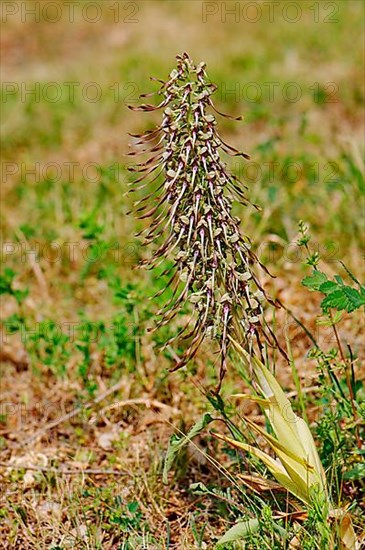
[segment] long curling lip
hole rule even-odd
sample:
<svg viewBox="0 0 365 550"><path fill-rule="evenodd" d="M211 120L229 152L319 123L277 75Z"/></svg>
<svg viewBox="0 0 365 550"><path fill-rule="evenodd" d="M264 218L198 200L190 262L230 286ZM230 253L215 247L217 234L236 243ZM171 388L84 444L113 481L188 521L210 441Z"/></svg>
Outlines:
<svg viewBox="0 0 365 550"><path fill-rule="evenodd" d="M169 341L189 342L174 370L181 367L194 357L203 341L211 334L218 346L221 361L218 390L227 367L226 360L230 343L228 335L235 330L234 316L238 315L246 329L245 339L252 343L255 336L260 347L259 332L264 332L264 324L257 312L262 310L252 298L261 290L264 301L270 302L253 269L261 263L247 244L250 240L239 231L239 220L232 215L232 205L235 198L244 206L251 204L245 193L248 189L237 177L228 171L220 156L221 152L249 159L249 155L238 150L221 139L216 128L216 120L212 110L236 121L242 118L224 115L215 109L211 96L217 88L207 80L204 63L196 67L187 53L177 57L177 66L165 81L156 79L161 85L156 94L163 97L158 105L146 104L130 107L135 111L153 111L164 108L160 125L141 134L131 134L135 141L130 156L142 155L145 160L130 167L130 172L139 174L129 192L135 193L135 211L140 219L150 218L150 225L138 233L144 236L143 246L155 246L151 257L142 264L147 269L157 268L164 260L172 260L172 268L162 270L169 280L156 295L169 296L157 313L158 320L153 330L168 324L181 312L182 306L188 302L193 318ZM264 333L265 340L275 344L271 333ZM153 92L141 96L150 98Z"/></svg>

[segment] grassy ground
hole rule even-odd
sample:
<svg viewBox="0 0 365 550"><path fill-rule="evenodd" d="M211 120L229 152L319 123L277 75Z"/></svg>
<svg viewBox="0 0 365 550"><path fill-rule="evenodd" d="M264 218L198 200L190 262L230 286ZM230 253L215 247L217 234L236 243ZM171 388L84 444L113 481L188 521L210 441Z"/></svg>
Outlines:
<svg viewBox="0 0 365 550"><path fill-rule="evenodd" d="M243 124L220 119L219 126L227 141L251 154L252 162L245 165L229 160L232 169L249 183L250 199L264 211L238 209L244 231L252 238L259 255L277 279L261 275L264 282L327 347L334 343L328 328L316 326L320 299L299 284L306 272L303 251L295 246L300 218L311 224L312 246L320 251L330 275L341 272L341 260L360 278L363 267L363 54L356 43L363 34L363 3L355 0L324 3L296 2L301 11L299 19L281 3L272 17L262 1L260 19L241 2L236 22L220 2L173 1L100 2L101 19L93 24L94 12L76 7L73 23L61 1L61 20L51 24L52 8L44 12L45 2L7 3L20 8L15 16L10 14L1 39L5 52L2 71L3 210L2 229L4 272L3 285L12 291L3 296L2 396L3 404L0 420L1 475L4 486L0 512L3 548L90 548L212 548L217 537L246 509L239 494L235 494L224 474L234 458L207 435L200 438L179 461L168 485L161 484L162 458L173 429L185 430L210 406L202 391L216 382L209 349L203 350L189 369L169 375L168 370L174 362L173 350L160 354L157 347L175 327L147 335L157 304L147 300L163 284L157 274L131 270L144 252L133 235L140 227L128 212L127 132L140 131L157 121L156 114L137 114L127 110L127 102L136 102L139 93L153 90L149 75L164 78L173 67L175 55L187 50L195 61L206 60L211 80L217 83L216 104L222 111L246 116ZM273 320L281 343L288 334L304 392L306 409L314 428L324 414L314 364L307 356L310 340L279 311ZM356 368L361 378L363 356L363 315L356 313L342 322L341 337L358 357ZM355 514L360 515L363 481L344 487L343 503L359 498ZM277 358L276 371L285 388L297 396L290 369ZM245 385L233 367L222 388L225 398ZM210 495L193 492L190 486L200 481L210 488ZM38 21L21 11L36 4L41 11ZM219 456L220 472L205 455ZM355 520L356 530L361 532L361 521ZM258 415L254 406L245 414Z"/></svg>

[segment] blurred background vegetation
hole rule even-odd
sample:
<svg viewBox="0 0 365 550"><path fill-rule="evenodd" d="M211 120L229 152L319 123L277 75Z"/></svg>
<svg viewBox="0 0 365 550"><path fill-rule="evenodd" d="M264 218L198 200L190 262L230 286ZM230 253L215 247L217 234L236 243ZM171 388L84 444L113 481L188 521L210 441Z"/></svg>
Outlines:
<svg viewBox="0 0 365 550"><path fill-rule="evenodd" d="M128 548L139 548L145 535L157 547L194 548L195 533L204 528L207 545L223 519L218 504L189 494L189 483L204 475L214 485L217 475L195 454L188 472L180 469L181 484L161 487L160 460L173 424L183 429L207 405L198 388L210 384L215 376L208 350L202 352L190 370L168 375L174 351L159 355L155 347L173 327L148 337L144 328L152 323L156 304L147 301L164 283L154 274L131 270L143 253L133 234L142 226L128 213L131 199L126 198L129 132L140 132L158 122L158 113L135 114L126 105L137 103L139 94L157 89L150 77L165 78L174 66L176 54L187 51L196 63L206 61L209 76L218 86L215 96L216 108L233 115L245 115L242 123L218 117L218 128L226 141L252 155L248 164L227 158L230 167L248 186L250 200L263 208L261 212L237 206L245 234L250 235L258 254L277 279L263 281L301 320L314 328L319 301L299 285L305 273L303 252L295 244L300 218L311 225L312 246L320 251L330 273L339 273L341 260L359 277L363 270L364 220L363 142L364 60L362 48L364 4L358 0L323 2L265 2L137 1L83 1L75 2L2 2L2 174L3 308L2 392L4 399L0 439L2 458L2 475L8 487L2 509L5 548ZM279 340L288 332L301 369L299 375L304 386L310 387L314 376L305 355L310 343L296 328L286 328L284 314L278 314ZM360 314L352 322L344 320L345 339L361 354L364 323ZM64 476L59 471L64 462L71 469L118 470L127 477L117 478L99 474ZM106 398L39 435L38 429L102 395ZM283 368L279 377L290 388L290 374ZM236 387L234 377L227 382L227 394ZM123 404L108 409L113 400ZM24 464L34 466L34 470L21 469ZM114 393L107 390L119 383Z"/></svg>

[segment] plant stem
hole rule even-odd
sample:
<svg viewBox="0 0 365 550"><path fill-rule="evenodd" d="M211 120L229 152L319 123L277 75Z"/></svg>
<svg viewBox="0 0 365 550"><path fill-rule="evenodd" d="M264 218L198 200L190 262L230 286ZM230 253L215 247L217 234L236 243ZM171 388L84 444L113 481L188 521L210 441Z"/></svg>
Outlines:
<svg viewBox="0 0 365 550"><path fill-rule="evenodd" d="M345 357L344 353L338 333L336 326L333 320L332 312L329 310L329 316L331 320L337 344L344 367L345 371L346 381L349 391L350 398L354 419L356 425L355 427L355 431L357 443L358 448L360 449L362 445L361 439L359 433L359 428L356 422L358 420L358 416L356 407L355 402L355 398L351 381L351 378L349 370L350 365L348 363Z"/></svg>

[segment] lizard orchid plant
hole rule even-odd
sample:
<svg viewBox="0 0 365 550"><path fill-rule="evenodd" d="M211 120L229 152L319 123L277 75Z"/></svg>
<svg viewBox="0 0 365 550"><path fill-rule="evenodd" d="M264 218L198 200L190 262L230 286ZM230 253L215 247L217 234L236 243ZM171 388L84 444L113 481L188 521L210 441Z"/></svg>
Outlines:
<svg viewBox="0 0 365 550"><path fill-rule="evenodd" d="M247 206L246 188L236 176L229 172L221 157L222 152L248 159L249 155L241 152L224 142L217 132L214 112L218 113L211 98L216 86L208 81L204 62L197 67L186 53L177 56L177 68L171 72L167 81L158 80L162 86L157 91L140 97L146 97L156 94L162 98L157 105L145 104L129 107L133 110L148 111L162 110L162 123L142 134L133 135L135 148L129 154L150 154L146 160L133 166L129 169L138 176L131 185L133 193L143 190L150 190L142 199L135 201L134 206L139 219L152 218L151 224L143 231L144 237L143 245L156 244L153 256L140 262L147 268L154 268L168 258L174 265L162 274L170 279L160 294L172 286L172 296L158 313L158 319L154 330L170 322L188 300L192 304L191 317L178 335L188 342L185 352L174 368L178 369L194 356L204 340L209 337L218 343L220 358L219 388L226 370L229 336L234 335L248 346L257 345L261 354L262 337L272 345L276 339L263 320L263 302L269 299L255 274L255 267L261 264L251 248L250 239L240 232L240 219L232 214L233 198ZM165 343L165 347L172 343L175 337Z"/></svg>
<svg viewBox="0 0 365 550"><path fill-rule="evenodd" d="M142 134L133 135L135 148L129 155L148 154L148 159L129 168L137 177L130 185L132 194L147 189L147 193L133 203L139 219L152 218L150 225L141 232L144 236L143 246L155 244L153 256L140 263L151 270L167 260L172 261L172 266L165 269L162 276L169 276L169 281L158 294L171 287L171 296L159 311L155 329L171 322L189 300L191 307L191 317L176 336L166 342L165 347L180 336L189 343L173 370L180 368L193 358L203 341L208 338L218 342L220 359L219 389L226 370L228 347L233 345L258 390L258 395L235 395L258 403L266 414L273 433L268 432L247 417L246 425L264 441L277 458L255 446L216 432L214 436L237 449L261 460L283 488L308 508L320 508L323 522L337 521L341 548L354 550L358 547L350 516L346 510L332 508L326 479L312 435L306 422L295 414L281 387L262 361L262 340L280 348L273 333L265 323L263 313L265 302L272 303L256 276L256 266L262 266L251 248L250 239L240 232L240 219L232 215L233 199L248 205L245 186L229 171L221 158L222 153L248 158L250 157L224 142L217 132L214 112L218 113L211 98L217 87L208 81L204 62L197 67L186 53L177 57L177 68L171 72L167 81L158 80L161 85L157 91L141 97L157 94L162 99L157 105L145 104L130 109L144 111L163 110L162 121L157 127ZM215 419L207 413L184 438L172 438L166 456L163 479L167 483L167 474L179 449ZM241 539L259 528L259 521L255 519L236 524L217 543L223 544ZM334 536L330 532L327 539L330 549L334 548ZM289 547L294 547L294 538Z"/></svg>

